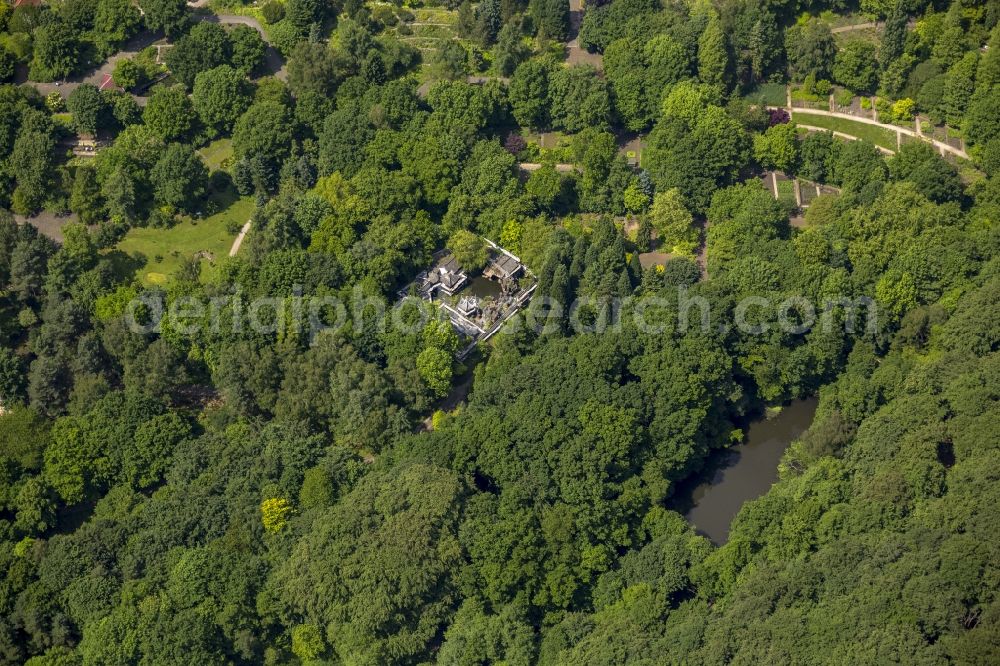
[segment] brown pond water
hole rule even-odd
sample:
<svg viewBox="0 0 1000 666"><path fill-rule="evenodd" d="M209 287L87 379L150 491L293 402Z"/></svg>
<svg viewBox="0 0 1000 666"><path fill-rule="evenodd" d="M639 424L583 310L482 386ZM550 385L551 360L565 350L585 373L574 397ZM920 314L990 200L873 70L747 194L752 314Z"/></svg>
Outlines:
<svg viewBox="0 0 1000 666"><path fill-rule="evenodd" d="M673 504L675 509L683 513L696 530L719 546L727 541L731 522L745 502L764 495L777 479L777 468L781 457L788 445L805 431L812 422L818 402L816 397L792 402L783 408L779 415L771 419L760 419L750 424L745 443L737 447L717 452L707 461L706 473L687 483L680 484Z"/></svg>
<svg viewBox="0 0 1000 666"><path fill-rule="evenodd" d="M463 291L462 294L468 293L483 299L491 297L496 298L501 292L500 284L481 275L471 279Z"/></svg>

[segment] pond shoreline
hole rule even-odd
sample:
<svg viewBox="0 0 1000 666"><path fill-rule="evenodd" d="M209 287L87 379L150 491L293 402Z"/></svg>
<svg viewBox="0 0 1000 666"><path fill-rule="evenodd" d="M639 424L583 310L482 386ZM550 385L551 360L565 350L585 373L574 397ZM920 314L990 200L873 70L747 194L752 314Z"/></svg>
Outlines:
<svg viewBox="0 0 1000 666"><path fill-rule="evenodd" d="M772 418L760 417L749 424L744 443L730 448L713 451L705 461L701 472L679 483L669 503L671 508L683 514L699 534L705 536L718 546L727 542L731 522L745 502L762 496L778 478L778 465L786 448L809 427L815 414L818 399L813 397L793 401Z"/></svg>

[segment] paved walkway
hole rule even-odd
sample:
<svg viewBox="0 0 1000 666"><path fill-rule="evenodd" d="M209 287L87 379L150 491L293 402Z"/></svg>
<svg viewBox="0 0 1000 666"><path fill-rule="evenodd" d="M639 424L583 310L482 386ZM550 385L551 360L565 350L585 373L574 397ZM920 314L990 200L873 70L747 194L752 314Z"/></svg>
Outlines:
<svg viewBox="0 0 1000 666"><path fill-rule="evenodd" d="M24 81L33 86L44 96L54 91L59 93L64 99L69 97L70 93L82 84L92 84L96 86L100 86L105 76L112 74L118 61L135 57L139 52L163 38L161 34L143 31L128 41L119 52L115 53L94 69L88 72L71 77L64 81L43 83ZM134 96L140 104L144 106L146 98L141 96Z"/></svg>
<svg viewBox="0 0 1000 666"><path fill-rule="evenodd" d="M872 29L884 29L885 21L878 21L876 22L866 22L832 28L830 33L837 34L846 33L859 30ZM914 30L917 23L915 19L910 19L907 23L907 30Z"/></svg>
<svg viewBox="0 0 1000 666"><path fill-rule="evenodd" d="M144 30L127 42L120 51L111 56L97 67L89 72L71 77L64 81L46 83L22 81L33 86L44 96L56 91L65 99L79 86L86 83L100 86L105 76L113 74L117 61L133 58L144 49L163 39L162 34ZM252 17L236 15L222 15L200 13L192 15L194 20L218 23L224 25L245 25L255 29L267 42L267 36L259 21ZM272 45L268 44L265 54L265 68L268 73L281 80L287 80L287 67L284 59ZM146 105L148 97L140 95L133 95L141 107ZM200 7L203 3L188 3L192 7Z"/></svg>
<svg viewBox="0 0 1000 666"><path fill-rule="evenodd" d="M42 211L35 215L30 217L15 214L14 219L19 224L29 224L34 227L42 234L61 244L63 240L62 226L66 224L78 220L75 213L61 214L50 211Z"/></svg>
<svg viewBox="0 0 1000 666"><path fill-rule="evenodd" d="M588 64L603 72L603 56L598 53L592 53L580 47L578 38L585 11L583 5L583 0L569 0L570 6L570 40L567 44L566 62L570 65Z"/></svg>
<svg viewBox="0 0 1000 666"><path fill-rule="evenodd" d="M522 170L528 172L536 171L542 168L543 164L539 163L533 163L523 162L518 164L518 167ZM573 172L576 168L574 164L558 163L554 165L557 172L564 173Z"/></svg>

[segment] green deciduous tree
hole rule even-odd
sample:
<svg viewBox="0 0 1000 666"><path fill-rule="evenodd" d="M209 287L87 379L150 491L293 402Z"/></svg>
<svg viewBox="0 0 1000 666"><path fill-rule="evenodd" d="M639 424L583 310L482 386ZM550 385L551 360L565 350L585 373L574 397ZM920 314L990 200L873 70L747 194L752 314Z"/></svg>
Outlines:
<svg viewBox="0 0 1000 666"><path fill-rule="evenodd" d="M396 659L416 659L425 654L432 641L454 612L456 593L454 578L462 559L457 537L457 519L463 488L454 473L425 465L410 465L395 470L389 475L368 475L338 504L317 518L307 537L296 546L287 561L274 573L269 584L285 613L296 614L303 622L330 627L326 634L337 654L348 660L381 661ZM372 598L382 599L382 603L372 604ZM396 581L411 581L402 587Z"/></svg>
<svg viewBox="0 0 1000 666"><path fill-rule="evenodd" d="M17 60L16 56L4 45L0 43L0 82L8 82L13 78L15 71L15 67Z"/></svg>
<svg viewBox="0 0 1000 666"><path fill-rule="evenodd" d="M71 92L67 100L67 108L73 116L74 128L80 133L95 135L102 125L103 116L105 112L105 103L97 87L91 84L82 84Z"/></svg>
<svg viewBox="0 0 1000 666"><path fill-rule="evenodd" d="M796 173L799 161L799 142L796 127L790 123L783 123L768 128L764 134L754 135L753 140L754 157L764 168L781 170L790 175Z"/></svg>
<svg viewBox="0 0 1000 666"><path fill-rule="evenodd" d="M143 112L143 122L164 141L175 141L187 137L192 131L197 117L191 101L181 86L177 85L170 87L160 86L155 88Z"/></svg>
<svg viewBox="0 0 1000 666"><path fill-rule="evenodd" d="M546 210L555 212L561 209L567 203L568 181L562 174L558 172L552 164L546 164L531 173L525 186L526 191L538 202L539 206Z"/></svg>
<svg viewBox="0 0 1000 666"><path fill-rule="evenodd" d="M30 68L30 76L35 81L50 81L67 77L77 68L80 51L80 46L76 35L70 27L58 21L51 21L37 28L33 36L33 58Z"/></svg>
<svg viewBox="0 0 1000 666"><path fill-rule="evenodd" d="M416 366L421 377L436 397L444 397L450 388L453 372L452 367L453 363L451 355L441 349L434 347L430 347L423 350L417 357Z"/></svg>
<svg viewBox="0 0 1000 666"><path fill-rule="evenodd" d="M473 232L464 229L456 231L448 240L447 246L461 266L468 271L476 271L482 269L486 264L489 257L489 251L483 239Z"/></svg>
<svg viewBox="0 0 1000 666"><path fill-rule="evenodd" d="M252 27L243 25L238 25L228 32L228 37L231 47L231 56L230 61L232 66L246 75L250 75L263 64L266 50L266 44L257 30Z"/></svg>
<svg viewBox="0 0 1000 666"><path fill-rule="evenodd" d="M248 108L251 101L249 84L244 73L225 64L213 69L199 73L195 79L192 101L193 106L204 125L223 131L229 131Z"/></svg>
<svg viewBox="0 0 1000 666"><path fill-rule="evenodd" d="M153 168L150 175L154 190L154 196L157 203L182 210L193 211L199 198L203 196L208 178L208 172L200 158L189 145L172 143L168 145L162 156Z"/></svg>
<svg viewBox="0 0 1000 666"><path fill-rule="evenodd" d="M549 86L550 78L556 70L554 63L544 59L531 59L516 67L508 88L508 93L514 117L521 126L533 128L543 128L549 123Z"/></svg>
<svg viewBox="0 0 1000 666"><path fill-rule="evenodd" d="M94 32L102 51L111 52L118 46L122 44L136 33L142 23L142 16L137 6L127 0L98 0L94 20Z"/></svg>
<svg viewBox="0 0 1000 666"><path fill-rule="evenodd" d="M548 88L551 119L553 126L571 132L578 132L586 128L605 128L610 123L611 103L607 83L598 76L596 70L589 66L572 66L558 69L549 76Z"/></svg>
<svg viewBox="0 0 1000 666"><path fill-rule="evenodd" d="M194 85L196 76L200 73L226 64L231 57L232 49L228 36L224 28L217 23L201 22L196 25L167 52L166 63L173 76L184 84L189 91Z"/></svg>
<svg viewBox="0 0 1000 666"><path fill-rule="evenodd" d="M127 90L131 89L138 85L144 78L145 74L142 68L133 60L127 58L123 58L116 63L113 75L113 79L116 84Z"/></svg>
<svg viewBox="0 0 1000 666"><path fill-rule="evenodd" d="M161 30L171 38L182 33L188 20L186 0L142 0L140 6L143 10L146 26L152 31Z"/></svg>
<svg viewBox="0 0 1000 666"><path fill-rule="evenodd" d="M686 208L682 197L678 189L674 188L661 192L657 192L653 199L653 204L649 214L653 227L659 234L664 247L669 251L681 254L692 254L697 247L698 241L698 231L695 227L691 213Z"/></svg>
<svg viewBox="0 0 1000 666"><path fill-rule="evenodd" d="M750 140L740 123L731 117L720 107L710 104L711 90L682 82L674 87L665 100L661 117L650 136L649 145L643 154L645 166L660 189L679 188L694 211L705 210L716 187L734 182L750 158Z"/></svg>
<svg viewBox="0 0 1000 666"><path fill-rule="evenodd" d="M254 103L238 120L233 131L233 148L237 157L252 156L262 156L279 161L284 159L289 153L294 130L288 109L277 102L264 101Z"/></svg>
<svg viewBox="0 0 1000 666"><path fill-rule="evenodd" d="M847 42L837 53L833 64L832 73L834 79L852 91L859 93L869 93L874 92L878 77L877 48L870 42L858 39Z"/></svg>

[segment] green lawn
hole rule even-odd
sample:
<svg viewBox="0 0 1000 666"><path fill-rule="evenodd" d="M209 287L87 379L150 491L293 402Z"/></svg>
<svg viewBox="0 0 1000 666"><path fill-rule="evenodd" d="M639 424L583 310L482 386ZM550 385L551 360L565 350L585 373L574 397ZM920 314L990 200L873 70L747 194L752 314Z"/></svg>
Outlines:
<svg viewBox="0 0 1000 666"><path fill-rule="evenodd" d="M198 150L206 165L211 171L228 169L233 153L232 144L232 140L228 138L224 138L214 141L202 149Z"/></svg>
<svg viewBox="0 0 1000 666"><path fill-rule="evenodd" d="M179 268L183 260L204 251L212 258L204 257L202 263L202 278L206 278L214 271L221 260L227 257L236 235L228 229L230 222L242 226L250 217L254 208L253 199L248 197L237 200L224 211L200 221L185 219L169 229L137 228L130 230L117 247L128 255L141 254L147 261L137 272L140 281L147 285L161 285L167 282L171 274Z"/></svg>
<svg viewBox="0 0 1000 666"><path fill-rule="evenodd" d="M786 207L793 208L796 206L796 202L794 188L794 182L790 180L784 180L777 183L778 196L778 200L782 202Z"/></svg>
<svg viewBox="0 0 1000 666"><path fill-rule="evenodd" d="M763 97L765 105L770 106L786 106L787 102L786 88L785 84L779 83L766 83L761 85L744 97L752 103L757 103Z"/></svg>
<svg viewBox="0 0 1000 666"><path fill-rule="evenodd" d="M831 130L854 136L868 141L882 147L896 151L896 133L879 127L847 119L824 116L796 110L793 115L793 122Z"/></svg>

